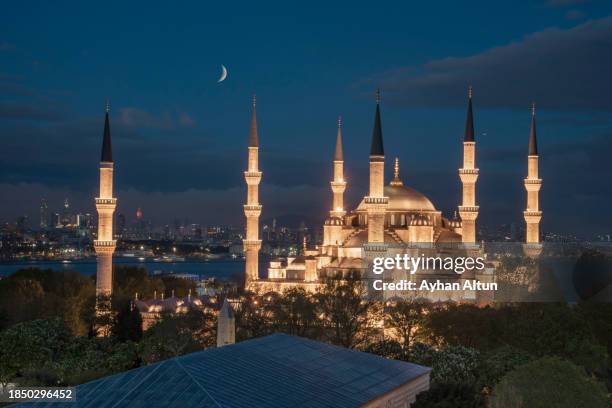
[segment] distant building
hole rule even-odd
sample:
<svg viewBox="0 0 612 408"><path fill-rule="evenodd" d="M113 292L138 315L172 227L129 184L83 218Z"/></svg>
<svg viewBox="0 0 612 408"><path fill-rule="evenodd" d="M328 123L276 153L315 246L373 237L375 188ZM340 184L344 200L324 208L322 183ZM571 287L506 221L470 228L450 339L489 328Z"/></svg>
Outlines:
<svg viewBox="0 0 612 408"><path fill-rule="evenodd" d="M44 199L41 200L40 211L40 222L39 224L40 228L45 229L49 227L49 215L47 201Z"/></svg>
<svg viewBox="0 0 612 408"><path fill-rule="evenodd" d="M163 295L159 298L155 295L153 299L145 300L134 299L134 305L140 313L142 321L142 327L143 331L147 329L156 322L161 319L164 314L173 315L185 313L191 310L199 310L211 312L216 312L218 307L216 298L207 296L193 296L190 294L183 298L178 298L173 295L165 299Z"/></svg>

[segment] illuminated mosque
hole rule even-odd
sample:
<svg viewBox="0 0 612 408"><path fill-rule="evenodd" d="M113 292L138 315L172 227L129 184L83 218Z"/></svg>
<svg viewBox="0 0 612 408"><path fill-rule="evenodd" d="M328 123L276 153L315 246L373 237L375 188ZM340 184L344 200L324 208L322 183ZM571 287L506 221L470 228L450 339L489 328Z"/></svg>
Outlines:
<svg viewBox="0 0 612 408"><path fill-rule="evenodd" d="M399 158L394 161L394 178L385 184L385 156L380 107L380 92L377 93L369 163L369 191L354 210L348 212L343 201L347 183L344 177L344 163L341 120L339 118L333 161L333 177L331 181L332 207L324 223L322 244L309 249L305 243L301 255L271 261L264 277L259 274L259 253L261 246L259 223L262 206L259 202L258 188L263 174L259 169L259 142L256 113L256 102L253 98L251 125L248 148L248 167L244 174L247 186L247 201L244 207L246 219L246 235L244 240L246 287L261 294L270 291L280 292L293 287L300 287L310 291L316 290L327 277L341 277L358 270L364 278L372 277L370 264L375 257L393 257L399 254L409 254L414 257L424 254L449 254L453 256L482 254L484 248L476 241L476 225L479 209L476 199L476 184L479 172L476 162L476 145L472 105L472 90L470 86L467 103L467 115L463 140L463 165L458 171L462 189L462 201L452 217L447 217L423 194L403 182L400 175ZM530 256L537 256L541 250L539 226L542 213L539 208L539 192L541 184L538 174L538 159L534 105L532 109L528 156L528 175L524 181L528 199L524 216L526 223L526 241L523 251ZM477 279L490 282L492 272L490 268L479 272L474 271L459 276L454 273L428 276L446 279ZM406 271L395 270L385 274L385 280L416 279L406 275ZM468 293L461 296L473 296Z"/></svg>
<svg viewBox="0 0 612 408"><path fill-rule="evenodd" d="M426 196L401 181L399 160L395 158L393 179L386 185L384 180L385 168L385 156L380 108L380 93L377 94L369 162L369 192L354 210L346 211L343 197L348 184L344 177L344 163L342 139L342 124L339 119L333 162L333 178L330 183L333 197L332 207L323 227L323 244L309 249L305 244L301 255L271 261L264 277L259 274L259 254L261 247L259 223L262 207L259 201L259 186L263 175L259 168L259 142L256 113L256 101L253 97L251 126L248 145L248 167L244 173L247 186L247 201L243 208L246 218L246 232L244 240L246 287L257 292L278 291L298 287L314 292L329 277L346 276L349 272L358 271L363 278L368 278L371 262L376 257L392 257L398 254L473 254L482 253L483 248L476 240L476 225L479 209L476 199L476 186L479 170L476 166L476 148L472 107L472 92L471 87L468 93L467 115L463 140L463 165L458 171L463 190L461 205L452 217L445 217ZM96 315L103 320L111 317L110 299L112 295L113 268L112 261L116 245L113 232L113 216L117 203L113 193L113 178L114 166L109 119L109 104L106 108L101 157L99 164L99 194L95 201L98 214L98 229L94 247L97 257L96 302ZM526 229L525 254L537 257L541 251L539 224L542 214L539 208L539 192L542 181L539 177L535 110L533 106L532 111L528 155L528 169L524 184L527 191L527 204L524 214ZM477 278L486 281L491 272L485 270L480 277L465 272L459 279ZM107 335L110 327L107 322L97 326L99 335ZM391 271L391 276L384 276L388 280L407 278L398 275L398 271Z"/></svg>

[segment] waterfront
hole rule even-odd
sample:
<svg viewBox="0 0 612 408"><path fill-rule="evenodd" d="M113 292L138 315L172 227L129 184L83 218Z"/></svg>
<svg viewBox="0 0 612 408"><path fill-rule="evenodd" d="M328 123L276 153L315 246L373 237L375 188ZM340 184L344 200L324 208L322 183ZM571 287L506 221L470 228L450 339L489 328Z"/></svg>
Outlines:
<svg viewBox="0 0 612 408"><path fill-rule="evenodd" d="M237 259L224 259L208 261L200 261L188 259L183 262L155 262L151 259L140 260L120 257L114 259L114 266L128 266L143 267L151 274L191 274L200 276L200 279L215 278L227 280L236 275L242 274L244 270L244 260L239 258ZM94 275L96 272L96 261L94 257L86 260L72 261L67 263L60 261L28 261L5 263L0 264L0 276L7 276L12 274L21 269L28 268L51 269L57 271L76 271L85 275Z"/></svg>

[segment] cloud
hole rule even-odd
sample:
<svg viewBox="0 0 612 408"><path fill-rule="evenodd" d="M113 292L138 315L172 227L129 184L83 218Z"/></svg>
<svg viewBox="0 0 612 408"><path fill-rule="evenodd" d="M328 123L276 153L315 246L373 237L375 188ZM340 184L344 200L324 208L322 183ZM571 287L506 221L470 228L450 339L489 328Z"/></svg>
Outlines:
<svg viewBox="0 0 612 408"><path fill-rule="evenodd" d="M9 51L15 49L15 45L7 42L5 41L0 41L0 51Z"/></svg>
<svg viewBox="0 0 612 408"><path fill-rule="evenodd" d="M550 6L555 7L564 7L577 5L586 3L590 1L591 0L548 0L547 4Z"/></svg>
<svg viewBox="0 0 612 408"><path fill-rule="evenodd" d="M573 9L567 11L565 17L568 20L578 20L583 19L586 15L583 11L575 9Z"/></svg>
<svg viewBox="0 0 612 408"><path fill-rule="evenodd" d="M176 219L205 224L215 224L242 225L244 221L243 206L245 199L246 190L243 186L224 189L191 189L179 192L145 191L134 189L117 189L115 194L118 198L117 212L127 215L128 222L132 220L137 208L141 208L146 218L156 225L170 224ZM74 212L95 213L94 201L95 191L79 191L64 187L50 187L37 183L26 183L14 184L0 183L0 190L7 195L0 207L0 214L5 221L11 221L21 215L27 215L36 226L40 202L44 198L48 204L50 212L60 211L64 198L68 198ZM262 219L268 219L290 214L304 214L321 222L327 211L327 202L320 198L329 195L327 188L306 186L283 187L268 184L261 187L261 199L264 204Z"/></svg>
<svg viewBox="0 0 612 408"><path fill-rule="evenodd" d="M8 119L27 120L33 120L56 121L60 120L64 118L64 114L60 111L52 104L40 106L39 104L0 101L0 118Z"/></svg>
<svg viewBox="0 0 612 408"><path fill-rule="evenodd" d="M595 110L612 111L612 82L608 79L612 68L612 16L601 19L590 21L569 29L551 28L528 35L521 40L507 45L491 48L481 53L466 57L450 57L431 61L419 66L404 67L381 75L373 80L382 83L389 103L410 106L456 106L464 104L467 84L472 83L475 89L475 99L478 106L526 108L534 98L542 108L556 110Z"/></svg>
<svg viewBox="0 0 612 408"><path fill-rule="evenodd" d="M120 123L128 127L148 129L169 130L173 130L179 127L193 127L195 123L194 119L185 112L179 112L178 115L173 115L168 112L164 112L159 115L155 115L139 108L131 107L120 108L119 117Z"/></svg>

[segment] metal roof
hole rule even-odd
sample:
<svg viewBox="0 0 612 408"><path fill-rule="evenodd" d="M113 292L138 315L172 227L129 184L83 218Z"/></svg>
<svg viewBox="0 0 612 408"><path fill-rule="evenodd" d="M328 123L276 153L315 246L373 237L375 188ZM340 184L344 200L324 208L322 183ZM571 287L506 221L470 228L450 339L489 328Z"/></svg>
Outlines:
<svg viewBox="0 0 612 408"><path fill-rule="evenodd" d="M210 349L166 360L159 363L135 369L78 386L76 392L77 401L65 403L26 403L19 406L76 408L80 407L238 407L358 407L430 371L429 368L284 334L274 334L268 336L218 348Z"/></svg>

